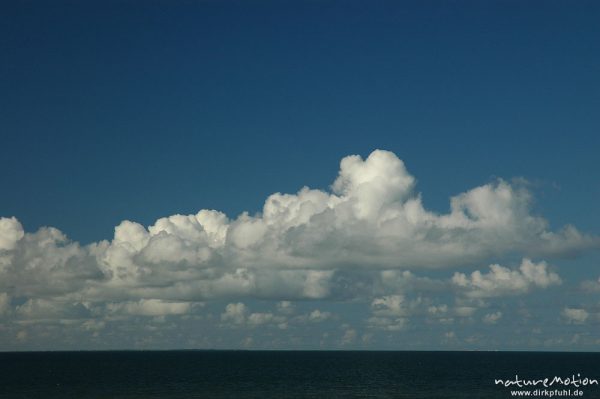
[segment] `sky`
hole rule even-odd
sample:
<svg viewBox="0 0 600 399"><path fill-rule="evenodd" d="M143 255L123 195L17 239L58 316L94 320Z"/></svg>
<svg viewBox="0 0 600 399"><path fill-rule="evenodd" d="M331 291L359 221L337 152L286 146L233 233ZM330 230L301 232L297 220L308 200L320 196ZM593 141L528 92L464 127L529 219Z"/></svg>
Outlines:
<svg viewBox="0 0 600 399"><path fill-rule="evenodd" d="M600 198L600 99L599 2L533 1L263 1L165 1L11 2L0 4L0 141L0 350L113 349L267 349L598 350L600 346L600 213L596 211Z"/></svg>

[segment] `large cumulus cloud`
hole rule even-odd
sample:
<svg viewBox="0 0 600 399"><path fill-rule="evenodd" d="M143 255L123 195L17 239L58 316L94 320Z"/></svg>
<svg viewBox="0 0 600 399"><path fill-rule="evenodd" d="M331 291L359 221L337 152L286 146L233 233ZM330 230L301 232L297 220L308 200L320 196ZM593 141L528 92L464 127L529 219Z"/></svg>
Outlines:
<svg viewBox="0 0 600 399"><path fill-rule="evenodd" d="M392 152L376 150L365 159L355 155L342 159L338 176L328 191L303 188L295 194L276 193L268 197L261 212L253 215L244 213L233 219L216 210L202 210L192 215L175 215L159 219L148 228L130 220L116 225L113 239L82 246L51 226L26 234L16 218L0 218L0 314L26 317L41 313L58 314L60 305L74 307L69 314L96 312L143 315L182 314L194 308L191 304L214 298L267 298L280 300L317 299L358 295L394 294L409 280L414 284L434 287L455 285L466 289L470 297L489 297L514 291L506 284L519 283L519 291L525 292L532 287L544 287L560 282L558 276L547 271L545 264L524 263L515 271L494 266L490 274L455 275L453 282L437 282L415 277L420 270L443 270L454 267L480 266L500 257L555 257L599 247L600 238L580 233L573 225L552 232L546 220L531 211L532 196L525 185L499 180L474 188L450 198L450 212L441 214L425 209L419 193L415 191L416 180Z"/></svg>

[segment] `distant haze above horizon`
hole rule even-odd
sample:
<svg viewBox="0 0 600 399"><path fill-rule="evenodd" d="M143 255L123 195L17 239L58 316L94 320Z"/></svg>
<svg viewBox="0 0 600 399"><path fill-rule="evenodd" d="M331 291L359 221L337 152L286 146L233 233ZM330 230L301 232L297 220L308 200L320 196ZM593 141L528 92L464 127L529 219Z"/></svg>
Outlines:
<svg viewBox="0 0 600 399"><path fill-rule="evenodd" d="M600 58L597 2L380 2L337 1L152 3L143 5L113 1L80 4L31 2L0 5L0 45L6 60L0 66L2 154L0 167L0 350L113 349L289 349L598 350L600 343L600 211L600 134Z"/></svg>

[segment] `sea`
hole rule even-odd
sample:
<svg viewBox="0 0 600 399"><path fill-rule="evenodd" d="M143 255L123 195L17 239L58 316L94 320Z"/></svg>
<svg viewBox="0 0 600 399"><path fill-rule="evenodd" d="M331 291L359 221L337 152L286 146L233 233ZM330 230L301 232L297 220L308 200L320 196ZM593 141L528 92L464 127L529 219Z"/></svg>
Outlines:
<svg viewBox="0 0 600 399"><path fill-rule="evenodd" d="M401 351L193 351L0 352L0 398L162 399L181 398L458 398L569 397L600 398L600 353L510 352L436 352Z"/></svg>

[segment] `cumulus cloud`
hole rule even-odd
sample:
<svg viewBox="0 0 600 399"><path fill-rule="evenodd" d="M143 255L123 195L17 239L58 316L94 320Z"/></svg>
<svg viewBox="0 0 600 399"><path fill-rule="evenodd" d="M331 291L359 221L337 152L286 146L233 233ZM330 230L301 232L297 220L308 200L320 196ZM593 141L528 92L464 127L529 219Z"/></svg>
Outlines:
<svg viewBox="0 0 600 399"><path fill-rule="evenodd" d="M0 218L0 249L5 251L14 249L18 241L24 237L24 231L21 224L14 216L10 218Z"/></svg>
<svg viewBox="0 0 600 399"><path fill-rule="evenodd" d="M357 337L357 331L354 329L346 329L341 339L340 344L343 346L352 344L355 341Z"/></svg>
<svg viewBox="0 0 600 399"><path fill-rule="evenodd" d="M308 319L312 322L322 322L327 320L331 318L332 314L329 312L325 311L321 311L317 309L310 313Z"/></svg>
<svg viewBox="0 0 600 399"><path fill-rule="evenodd" d="M225 322L231 322L235 324L242 324L245 322L247 309L244 303L239 302L237 303L231 303L226 306L225 312L221 314L221 320Z"/></svg>
<svg viewBox="0 0 600 399"><path fill-rule="evenodd" d="M286 317L281 315L277 315L270 312L257 312L249 314L247 321L249 326L254 327L262 326L264 325L272 327L276 327L283 330L288 328L288 321Z"/></svg>
<svg viewBox="0 0 600 399"><path fill-rule="evenodd" d="M593 281L591 280L587 280L582 282L580 286L582 290L588 293L596 293L600 292L600 278L598 279Z"/></svg>
<svg viewBox="0 0 600 399"><path fill-rule="evenodd" d="M182 315L189 312L192 307L192 303L182 302L170 302L154 299L143 299L136 302L129 302L113 303L107 304L107 308L110 313L122 313L130 315L151 316Z"/></svg>
<svg viewBox="0 0 600 399"><path fill-rule="evenodd" d="M399 331L406 328L409 321L408 317L420 311L425 308L425 303L420 297L413 300L406 299L404 295L390 295L376 298L371 303L371 311L373 316L368 319L367 323L370 328L380 329L390 331Z"/></svg>
<svg viewBox="0 0 600 399"><path fill-rule="evenodd" d="M260 313L253 313L249 315L248 319L248 323L253 326L256 326L269 323L272 322L275 317L272 313L262 313L258 312Z"/></svg>
<svg viewBox="0 0 600 399"><path fill-rule="evenodd" d="M411 312L411 310L415 307L415 303L408 303L403 295L390 295L385 297L376 298L372 301L371 306L374 314L381 316L408 316Z"/></svg>
<svg viewBox="0 0 600 399"><path fill-rule="evenodd" d="M470 277L463 273L455 273L452 279L452 283L457 287L463 291L466 296L474 298L482 298L499 296L524 294L534 287L545 288L554 285L561 284L561 280L557 273L549 271L546 263L542 261L537 264L528 259L523 259L521 264L518 270L512 270L506 267L496 264L490 266L490 272L485 274L478 271L472 272Z"/></svg>
<svg viewBox="0 0 600 399"><path fill-rule="evenodd" d="M367 325L369 328L382 330L387 331L401 331L407 328L409 322L407 318L401 317L396 318L388 317L372 316L367 321Z"/></svg>
<svg viewBox="0 0 600 399"><path fill-rule="evenodd" d="M34 233L25 234L13 244L13 249L8 251L0 251L0 263L4 265L0 273L0 289L13 296L28 297L52 297L58 295L75 292L85 287L91 280L103 278L95 256L99 248L99 244L93 244L83 249L78 243L69 241L65 235L57 229L45 227ZM0 239L0 241L7 242L6 237Z"/></svg>
<svg viewBox="0 0 600 399"><path fill-rule="evenodd" d="M600 246L599 237L586 235L571 226L553 232L545 220L531 212L532 196L525 185L499 179L451 197L449 213L441 214L425 209L414 178L396 155L387 151L376 150L365 159L355 155L342 158L338 175L329 190L317 190L304 187L294 194L276 193L267 197L261 212L254 214L246 212L232 219L217 210L200 210L197 214L164 216L148 227L127 219L116 226L113 238L82 246L53 227L44 227L35 232L25 232L17 218L0 218L0 314L36 318L44 314L59 317L87 317L91 314L146 316L185 315L199 301L222 298L233 301L255 298L281 301L276 314L287 315L294 311L288 300L346 299L361 296L372 302L373 325L387 324L390 329L401 327L412 306L401 294L408 290L443 290L451 285L467 297L478 298L525 293L534 287L546 287L560 283L560 278L542 262L534 263L525 259L517 271L493 264L489 273L455 274L451 282L416 276L417 272L473 266L503 256L557 256L575 253ZM278 322L278 315L269 312L257 313L250 319L243 302L231 302L221 317L224 322L261 324ZM12 306L9 298L19 298L18 304ZM323 320L326 311L312 319Z"/></svg>
<svg viewBox="0 0 600 399"><path fill-rule="evenodd" d="M245 304L239 302L237 303L230 303L225 308L225 312L221 314L221 320L226 326L237 327L244 325L254 328L261 326L270 325L276 326L281 329L287 329L287 317L283 315L270 312L250 312L248 308Z"/></svg>
<svg viewBox="0 0 600 399"><path fill-rule="evenodd" d="M495 324L501 319L503 315L502 312L498 311L497 312L489 313L484 316L482 320L485 324Z"/></svg>
<svg viewBox="0 0 600 399"><path fill-rule="evenodd" d="M427 311L429 315L436 317L445 316L448 312L448 306L445 304L441 304L443 305L433 306L433 305L428 307Z"/></svg>
<svg viewBox="0 0 600 399"><path fill-rule="evenodd" d="M561 313L562 317L569 323L577 324L581 324L585 322L589 317L589 313L584 309L578 308L574 308L564 307Z"/></svg>

